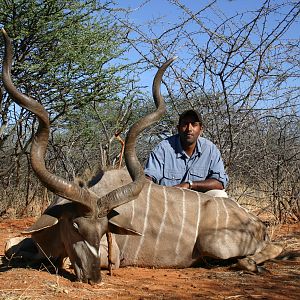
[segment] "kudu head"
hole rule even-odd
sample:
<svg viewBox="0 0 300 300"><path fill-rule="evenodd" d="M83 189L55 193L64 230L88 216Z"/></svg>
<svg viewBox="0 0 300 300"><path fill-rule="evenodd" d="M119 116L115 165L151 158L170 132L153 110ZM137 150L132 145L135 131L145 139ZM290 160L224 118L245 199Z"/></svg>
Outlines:
<svg viewBox="0 0 300 300"><path fill-rule="evenodd" d="M13 54L11 41L4 29L2 29L5 45L5 51L3 63L3 81L5 89L16 103L33 113L38 119L39 125L31 145L31 162L33 170L44 186L57 195L61 197L49 206L37 222L26 231L38 240L43 240L47 245L47 232L60 235L60 244L64 247L65 255L69 256L79 281L94 283L101 281L100 266L100 241L102 237L109 229L108 215L113 209L138 197L145 183L145 175L136 155L135 147L137 135L162 117L165 111L165 104L160 93L160 88L162 77L167 67L175 60L171 58L160 67L153 81L153 96L157 109L141 119L132 126L127 135L124 153L126 165L133 181L129 184L115 190L100 198L87 188L66 180L46 170L44 159L49 137L50 125L48 114L44 107L36 101L20 92L14 85L11 78L11 70ZM59 226L58 232L50 230Z"/></svg>

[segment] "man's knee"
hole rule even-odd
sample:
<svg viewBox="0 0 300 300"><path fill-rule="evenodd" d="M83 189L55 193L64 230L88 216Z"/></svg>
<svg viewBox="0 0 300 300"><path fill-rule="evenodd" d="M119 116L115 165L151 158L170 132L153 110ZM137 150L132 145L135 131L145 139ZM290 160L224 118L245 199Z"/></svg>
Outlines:
<svg viewBox="0 0 300 300"><path fill-rule="evenodd" d="M225 190L218 190L214 189L216 190L210 190L206 192L205 193L205 194L215 197L221 197L228 198L228 195Z"/></svg>

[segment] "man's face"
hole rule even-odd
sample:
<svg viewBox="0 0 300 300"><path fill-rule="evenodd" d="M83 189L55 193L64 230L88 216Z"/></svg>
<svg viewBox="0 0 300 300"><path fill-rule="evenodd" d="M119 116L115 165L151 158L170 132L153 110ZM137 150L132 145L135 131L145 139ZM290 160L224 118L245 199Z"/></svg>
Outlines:
<svg viewBox="0 0 300 300"><path fill-rule="evenodd" d="M180 136L180 140L182 144L182 146L187 146L191 145L196 144L198 138L201 133L202 135L203 128L196 115L192 114L190 115L186 115L181 121L177 127L179 136Z"/></svg>

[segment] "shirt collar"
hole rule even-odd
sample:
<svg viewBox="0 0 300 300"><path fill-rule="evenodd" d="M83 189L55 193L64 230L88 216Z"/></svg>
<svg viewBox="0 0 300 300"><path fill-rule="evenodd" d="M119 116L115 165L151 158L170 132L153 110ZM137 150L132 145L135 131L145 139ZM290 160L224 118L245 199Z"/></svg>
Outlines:
<svg viewBox="0 0 300 300"><path fill-rule="evenodd" d="M179 134L176 134L176 154L177 158L183 157L181 156L187 157L186 153L185 152L182 148L180 141L180 139ZM195 154L199 156L201 155L202 151L203 138L199 137L198 137L195 151L193 155L195 155Z"/></svg>

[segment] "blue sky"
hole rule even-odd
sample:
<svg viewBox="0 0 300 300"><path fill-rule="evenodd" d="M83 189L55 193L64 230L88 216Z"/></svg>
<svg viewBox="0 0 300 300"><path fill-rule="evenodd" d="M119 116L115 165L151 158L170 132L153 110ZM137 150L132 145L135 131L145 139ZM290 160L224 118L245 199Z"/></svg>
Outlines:
<svg viewBox="0 0 300 300"><path fill-rule="evenodd" d="M135 22L143 23L147 19L155 18L159 17L163 17L168 20L175 20L180 14L180 10L166 0L151 0L142 7L139 6L145 1L137 0L120 0L118 5L125 7L129 7L132 9L136 9L136 13L133 14ZM247 1L243 0L220 0L216 1L216 5L220 7L224 13L229 14L233 14L240 11L247 9L251 10L256 8L260 6L261 2L256 0ZM213 1L189 0L181 0L180 2L192 10L200 9Z"/></svg>
<svg viewBox="0 0 300 300"><path fill-rule="evenodd" d="M175 5L166 0L151 0L147 1L139 0L119 0L118 2L120 7L126 8L130 8L134 11L129 15L129 19L133 24L137 26L151 38L156 38L168 28L177 23L183 17L182 10ZM258 0L244 1L246 0L216 0L212 7L201 14L201 20L211 28L214 28L228 18L240 13L245 12L240 18L241 24L253 16L251 12L258 9L264 1ZM179 0L183 4L189 9L194 12L204 8L206 6L214 1L200 0ZM272 28L276 26L278 20L288 11L281 10L279 15L275 15L268 19L267 27ZM299 32L298 28L299 24L294 24L285 35L286 38L299 38ZM155 72L155 68L144 74L143 73L141 80L151 87L151 81ZM146 23L157 18L160 18L161 22L151 23L151 29L154 33L150 33L149 27L146 26ZM132 60L138 60L138 55L133 52L127 56ZM202 42L204 46L204 36L199 38L199 46L201 47ZM277 1L273 0L272 3L281 4L283 0ZM180 59L184 53L175 53ZM189 24L191 32L193 29L194 23ZM147 54L145 49L145 54Z"/></svg>
<svg viewBox="0 0 300 300"><path fill-rule="evenodd" d="M147 21L152 20L155 18L161 17L163 21L172 24L176 23L182 15L182 11L177 7L166 0L149 0L146 4L142 5L146 0L119 0L119 6L125 8L130 8L134 10L130 17L131 20L136 24L142 25ZM249 11L254 11L258 9L264 1L258 0L216 0L212 8L206 11L208 18L224 18L232 16L238 13ZM203 8L214 1L210 0L180 0L181 3L194 12ZM288 34L296 37L299 37L299 31L294 27ZM213 8L219 8L221 13L219 13ZM285 2L283 1L272 1L276 3ZM274 24L276 23L276 15L273 20ZM283 14L285 11L281 10ZM220 15L224 13L224 16Z"/></svg>
<svg viewBox="0 0 300 300"><path fill-rule="evenodd" d="M173 4L179 1L193 12L197 12L213 2L212 0L151 0L147 1L139 0L118 0L119 6L123 8L131 8L132 12L128 16L130 22L139 27L142 32L146 34L148 40L155 39L161 35L167 29L172 28L174 24L179 24L182 18L188 16L183 14L183 10ZM252 20L257 11L265 1L257 0L216 0L211 6L201 13L199 20L204 24L204 28L195 22L189 22L186 26L187 32L192 34L197 31L197 34L192 36L194 41L200 48L204 48L209 36L204 29L204 35L201 30L206 27L213 31L226 20L235 16L234 20L226 23L226 28L224 33L226 39L250 20ZM263 90L267 94L263 101L271 98L270 103L276 105L278 101L273 101L272 97L279 99L284 98L274 94L278 92L281 96L288 88L293 89L294 96L298 97L296 95L299 88L298 72L299 66L293 64L281 63L285 58L285 53L280 51L280 45L278 41L273 45L272 52L279 48L280 55L279 60L275 62L275 55L267 62L271 68L274 61L278 66L277 72L288 72L291 65L294 75L288 79L276 90L271 87L276 85L276 80L269 75L270 81L265 80ZM299 11L299 2L295 1L275 0L270 0L270 6L278 5L276 12L266 18L266 22L262 17L255 28L251 33L250 40L251 46L256 47L260 38L263 40L268 37L264 47L272 40L273 36L269 34L287 14L291 8L287 3L297 4L297 7L292 11L295 13ZM178 48L171 46L164 51L164 56L169 57L175 55L179 57L175 64L175 69L185 72L186 78L197 69L188 55L195 55L187 52L190 46L188 37L184 39L181 35L177 37L186 45L180 44ZM145 71L140 75L140 84L146 87L146 92L151 92L152 79L157 69L151 64L152 68ZM280 38L281 40L296 39L299 41L299 15L296 23L295 21L290 28ZM247 73L245 73L240 85L240 89L231 90L233 97L246 94L251 85L251 80L247 81ZM153 59L153 54L150 50L152 45L140 43L141 51L149 60ZM213 86L209 80L205 80L205 86L206 92L213 93L212 86L219 92L223 90L219 82ZM140 58L138 54L133 51L127 54L129 59L134 62ZM234 74L231 79L227 81L227 88L235 84L235 79ZM246 63L257 65L258 55L255 62L255 55ZM168 86L171 86L173 90L178 90L176 82L168 82ZM152 22L150 26L146 24L158 18L160 19L156 22ZM196 81L201 82L202 78L200 75ZM239 60L241 58L237 55L233 59ZM231 42L237 37L234 33ZM241 35L245 36L247 30ZM286 70L280 70L280 66ZM284 27L283 23L280 28ZM133 37L135 33L131 33ZM194 47L191 51L195 51Z"/></svg>
<svg viewBox="0 0 300 300"><path fill-rule="evenodd" d="M126 8L130 8L134 11L129 16L129 20L136 25L139 25L141 31L146 32L148 37L155 38L157 37L167 29L178 23L183 17L182 10L167 0L152 0L148 1L138 0L132 0L128 1L120 0L119 5ZM234 21L239 20L242 24L253 17L252 11L253 12L260 8L264 1L260 0L216 0L212 7L211 7L201 14L201 21L202 21L213 29L219 24L230 17L243 13L239 18ZM180 0L179 2L186 6L190 10L194 12L198 11L214 1L200 0ZM272 18L268 18L267 28L270 30L276 26L278 22L276 22L284 16L289 8L284 7L280 9L279 14L274 14ZM285 38L295 38L299 39L299 24L294 23L294 24L285 34ZM143 74L141 79L150 89L153 76L155 73L155 68ZM159 17L161 22L153 22L151 25L152 34L145 24ZM199 36L199 47L203 46L205 42L204 37ZM138 59L138 56L133 52L128 56L133 60ZM273 0L271 4L278 4L286 2L282 0ZM184 50L183 52L175 53L175 55L179 56L179 60L185 55ZM192 33L195 23L190 23L190 30ZM256 38L254 35L252 39Z"/></svg>

